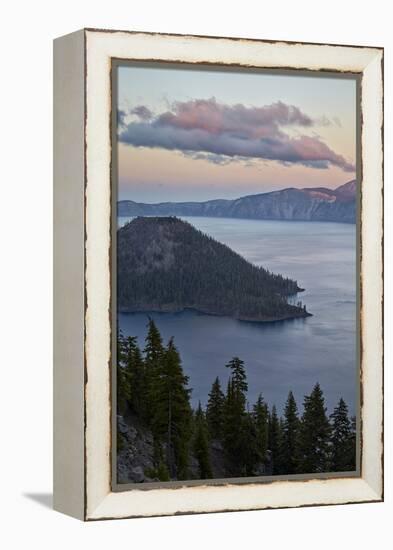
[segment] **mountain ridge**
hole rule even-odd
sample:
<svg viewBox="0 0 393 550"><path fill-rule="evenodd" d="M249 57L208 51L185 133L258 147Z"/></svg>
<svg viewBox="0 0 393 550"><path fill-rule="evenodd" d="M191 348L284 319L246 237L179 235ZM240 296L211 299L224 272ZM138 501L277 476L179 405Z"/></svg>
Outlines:
<svg viewBox="0 0 393 550"><path fill-rule="evenodd" d="M280 190L244 196L234 199L214 199L206 201L164 202L153 204L124 200L118 202L118 216L190 216L223 217L249 219L282 220L293 221L327 221L345 223L356 223L356 180L352 180L334 189L322 187L308 188L297 188L291 187Z"/></svg>

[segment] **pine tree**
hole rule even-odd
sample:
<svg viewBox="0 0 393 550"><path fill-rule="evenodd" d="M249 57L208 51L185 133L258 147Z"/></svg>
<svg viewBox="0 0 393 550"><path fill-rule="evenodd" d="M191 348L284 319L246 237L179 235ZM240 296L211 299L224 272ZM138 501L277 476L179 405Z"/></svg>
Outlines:
<svg viewBox="0 0 393 550"><path fill-rule="evenodd" d="M300 424L298 413L297 405L294 397L292 391L290 391L286 402L284 413L284 419L282 435L282 447L281 451L282 461L281 468L283 474L292 474L296 473L299 459L298 440Z"/></svg>
<svg viewBox="0 0 393 550"><path fill-rule="evenodd" d="M244 366L244 362L237 357L235 357L225 366L231 370L231 374L228 383L227 391L224 408L223 445L231 474L240 476L245 475L246 466L244 442L244 435L246 431L247 422L245 421L246 413L246 392L248 388L246 378L246 374Z"/></svg>
<svg viewBox="0 0 393 550"><path fill-rule="evenodd" d="M208 441L209 439L206 419L200 403L200 401L198 407L195 413L194 422L193 452L196 459L197 459L199 467L199 475L200 479L207 479L212 477L212 472L209 453L209 446Z"/></svg>
<svg viewBox="0 0 393 550"><path fill-rule="evenodd" d="M120 374L120 380L125 379L127 387L126 396L126 401L132 412L139 416L143 414L145 387L145 370L144 361L140 350L138 346L136 337L127 336L122 338L121 347L121 363L122 371Z"/></svg>
<svg viewBox="0 0 393 550"><path fill-rule="evenodd" d="M158 362L162 357L164 349L162 338L160 333L153 319L149 318L148 324L147 326L148 330L147 335L145 341L145 349L144 349L146 364L152 365Z"/></svg>
<svg viewBox="0 0 393 550"><path fill-rule="evenodd" d="M348 408L344 400L341 398L330 417L332 425L331 444L331 471L338 472L352 471L355 470L355 460L356 448L353 439L353 431L351 427L351 422L348 416Z"/></svg>
<svg viewBox="0 0 393 550"><path fill-rule="evenodd" d="M286 474L285 468L284 457L283 448L284 450L284 441L283 437L284 431L284 427L285 423L283 418L281 416L279 419L278 442L278 455L276 459L276 470L277 474Z"/></svg>
<svg viewBox="0 0 393 550"><path fill-rule="evenodd" d="M304 401L304 408L299 435L299 456L298 473L314 473L325 472L329 470L329 451L330 425L326 413L323 394L319 384L317 383L309 396L305 396Z"/></svg>
<svg viewBox="0 0 393 550"><path fill-rule="evenodd" d="M131 388L129 367L129 358L131 351L130 347L135 345L136 339L135 337L124 338L123 332L119 331L117 341L117 410L118 414L124 414L126 408L129 403L131 396Z"/></svg>
<svg viewBox="0 0 393 550"><path fill-rule="evenodd" d="M234 394L234 397L237 401L240 407L244 409L246 402L246 394L248 387L246 373L243 361L237 357L235 357L225 366L231 370L231 374L232 386Z"/></svg>
<svg viewBox="0 0 393 550"><path fill-rule="evenodd" d="M213 439L221 440L223 435L224 407L225 396L221 389L219 378L217 377L213 383L209 394L206 412L206 418L210 436Z"/></svg>
<svg viewBox="0 0 393 550"><path fill-rule="evenodd" d="M357 464L356 460L357 458L357 420L356 416L352 416L351 419L351 438L350 436L351 444L351 449L352 447L351 456L352 456L351 469L352 471L356 470Z"/></svg>
<svg viewBox="0 0 393 550"><path fill-rule="evenodd" d="M256 445L258 456L258 462L264 465L266 464L268 445L268 425L269 413L267 405L264 400L261 394L260 394L253 408L253 417L255 426L256 436Z"/></svg>
<svg viewBox="0 0 393 550"><path fill-rule="evenodd" d="M145 373L144 414L144 420L148 426L151 426L152 419L154 415L157 386L160 377L164 352L164 348L161 335L153 319L149 318L148 325L147 324L148 331L146 336L144 353L145 357Z"/></svg>
<svg viewBox="0 0 393 550"><path fill-rule="evenodd" d="M277 410L275 405L273 405L271 412L269 416L268 433L268 442L270 453L270 467L272 475L276 475L279 473L280 463L280 428L279 419L277 414Z"/></svg>
<svg viewBox="0 0 393 550"><path fill-rule="evenodd" d="M146 395L146 382L145 365L143 357L139 347L136 345L132 359L132 364L130 380L131 388L131 405L136 414L141 418L146 417L145 393Z"/></svg>
<svg viewBox="0 0 393 550"><path fill-rule="evenodd" d="M187 472L189 448L189 441L191 433L191 410L189 400L191 390L187 388L188 382L188 377L184 375L179 354L171 338L162 357L162 364L154 384L155 407L152 422L152 430L154 435L160 442L165 443L166 451L166 462L171 478L183 479L187 478Z"/></svg>
<svg viewBox="0 0 393 550"><path fill-rule="evenodd" d="M191 408L188 378L183 371L179 354L172 338L164 347L160 333L153 320L149 319L144 356L138 346L136 337L125 337L120 330L118 337L117 362L117 405L119 415L129 411L137 416L142 426L151 430L154 448L154 477L164 480L187 478L190 449L198 462L200 479L205 479L213 477L209 451L210 438L221 440L227 461L228 476L251 476L260 474L263 463L266 473L282 474L356 471L356 417L349 418L347 405L341 397L328 422L323 393L319 384L315 385L310 395L305 397L303 414L300 420L294 394L289 391L283 417L279 419L275 405L270 412L261 394L249 413L247 399L248 386L244 362L236 356L225 366L230 370L226 394L222 390L218 376L212 385L205 414L200 404L193 415ZM122 450L127 442L118 431L118 452Z"/></svg>
<svg viewBox="0 0 393 550"><path fill-rule="evenodd" d="M243 476L252 476L256 475L255 469L259 464L260 460L257 443L256 427L251 413L247 413L243 416L239 432L239 448L242 449L241 458L242 465L241 470Z"/></svg>

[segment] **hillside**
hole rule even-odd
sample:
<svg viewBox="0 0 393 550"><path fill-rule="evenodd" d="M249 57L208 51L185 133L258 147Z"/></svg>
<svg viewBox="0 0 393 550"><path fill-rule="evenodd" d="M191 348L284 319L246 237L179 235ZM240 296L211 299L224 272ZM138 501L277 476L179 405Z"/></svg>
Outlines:
<svg viewBox="0 0 393 550"><path fill-rule="evenodd" d="M289 305L286 297L301 291L296 282L253 265L226 246L197 230L190 224L173 217L138 217L118 230L118 269L117 273L118 307L119 311L154 311L173 312L191 309L210 314L231 316L240 320L259 321L269 321L308 316L305 307Z"/></svg>
<svg viewBox="0 0 393 550"><path fill-rule="evenodd" d="M131 201L118 201L118 216L199 216L278 220L307 221L326 221L346 223L356 223L356 181L353 180L333 190L326 188L308 188L303 189L289 188L272 192L246 196L232 200L219 199L202 202L189 202L148 204Z"/></svg>

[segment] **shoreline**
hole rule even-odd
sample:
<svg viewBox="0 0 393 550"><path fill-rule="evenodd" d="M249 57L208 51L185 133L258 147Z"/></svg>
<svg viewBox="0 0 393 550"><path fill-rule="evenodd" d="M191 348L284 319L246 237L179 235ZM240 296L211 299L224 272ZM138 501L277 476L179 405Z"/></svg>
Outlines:
<svg viewBox="0 0 393 550"><path fill-rule="evenodd" d="M291 219L281 218L269 218L265 217L263 218L251 217L229 216L219 216L196 214L181 214L178 213L174 214L127 214L129 215L122 214L117 216L117 220L124 218L130 218L134 219L140 217L177 217L181 219L184 218L197 218L220 219L229 220L252 221L286 222L289 223L323 223L345 225L356 225L356 221L330 220Z"/></svg>
<svg viewBox="0 0 393 550"><path fill-rule="evenodd" d="M162 314L168 313L173 314L180 314L188 311L215 317L227 317L241 322L256 323L272 323L297 319L303 319L314 316L313 314L306 311L297 315L285 315L276 317L264 318L240 317L234 315L209 311L194 307L170 308L164 308L151 307L147 308L138 309L132 308L118 308L117 313L124 314L137 314L144 313L148 315L157 313Z"/></svg>

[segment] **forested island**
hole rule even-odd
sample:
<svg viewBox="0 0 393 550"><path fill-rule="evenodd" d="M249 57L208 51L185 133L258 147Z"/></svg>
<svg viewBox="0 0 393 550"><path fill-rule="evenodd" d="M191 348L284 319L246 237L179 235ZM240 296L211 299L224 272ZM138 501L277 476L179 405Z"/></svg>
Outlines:
<svg viewBox="0 0 393 550"><path fill-rule="evenodd" d="M309 316L305 305L299 300L296 305L288 303L288 297L302 291L295 281L252 264L225 245L198 230L190 224L175 217L137 217L117 231L117 266L118 310L122 312L175 312L187 309L193 309L206 314L231 316L239 320L260 322L281 320Z"/></svg>
<svg viewBox="0 0 393 550"><path fill-rule="evenodd" d="M349 418L347 404L340 398L332 414L328 416L321 387L318 382L304 399L302 415L299 411L293 394L290 390L283 414L279 415L275 406L269 407L261 393L254 405L247 402L248 383L245 363L237 356L227 360L228 378L224 387L219 378L213 380L206 407L198 406L194 411L191 405L191 390L188 377L184 373L180 355L173 338L165 345L153 319L149 319L144 347L140 348L135 337L118 334L117 369L117 473L118 483L139 483L155 481L183 480L273 475L308 474L327 472L348 472L356 470L356 417Z"/></svg>

